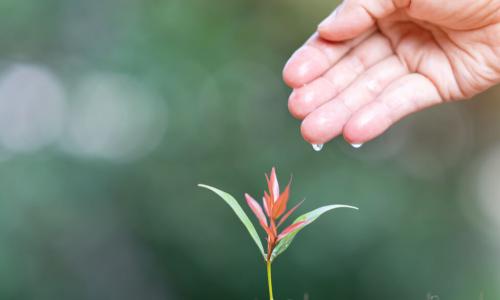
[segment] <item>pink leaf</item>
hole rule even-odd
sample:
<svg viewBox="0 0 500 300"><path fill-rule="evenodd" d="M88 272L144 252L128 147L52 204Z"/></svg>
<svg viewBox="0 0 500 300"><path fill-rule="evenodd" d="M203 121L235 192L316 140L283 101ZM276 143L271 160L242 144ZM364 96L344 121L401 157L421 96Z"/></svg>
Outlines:
<svg viewBox="0 0 500 300"><path fill-rule="evenodd" d="M268 217L271 217L271 215L274 205L274 201L272 200L270 195L265 191L264 192L264 197L266 204L267 209L266 212Z"/></svg>
<svg viewBox="0 0 500 300"><path fill-rule="evenodd" d="M267 220L261 207L257 202L257 201L252 198L249 194L245 194L245 197L248 205L251 209L259 221L262 227L266 228L268 227Z"/></svg>
<svg viewBox="0 0 500 300"><path fill-rule="evenodd" d="M275 169L273 166L271 173L271 178L270 178L272 185L272 191L275 203L277 201L280 194L279 184L277 178Z"/></svg>
<svg viewBox="0 0 500 300"><path fill-rule="evenodd" d="M289 226L281 232L278 236L278 241L295 231L306 225L306 221L300 221Z"/></svg>
<svg viewBox="0 0 500 300"><path fill-rule="evenodd" d="M286 209L287 203L289 199L289 197L291 181L290 181L286 187L283 193L279 196L278 200L274 203L272 211L272 215L273 219L276 219L284 213Z"/></svg>
<svg viewBox="0 0 500 300"><path fill-rule="evenodd" d="M303 203L305 199L304 199L297 204L284 215L280 220L278 224L278 228L292 213Z"/></svg>
<svg viewBox="0 0 500 300"><path fill-rule="evenodd" d="M269 216L270 216L269 209L267 203L266 197L263 197L262 200L263 205L265 213Z"/></svg>

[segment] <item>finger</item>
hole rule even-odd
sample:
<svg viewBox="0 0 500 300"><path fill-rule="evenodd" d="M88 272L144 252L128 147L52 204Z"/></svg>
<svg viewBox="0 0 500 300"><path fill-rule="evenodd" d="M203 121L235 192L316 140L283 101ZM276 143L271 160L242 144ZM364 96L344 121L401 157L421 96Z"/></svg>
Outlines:
<svg viewBox="0 0 500 300"><path fill-rule="evenodd" d="M329 16L318 26L318 31L320 36L325 39L333 41L341 41L353 38L372 28L375 24L377 19L383 18L388 16L394 12L399 8L408 7L411 0L346 0Z"/></svg>
<svg viewBox="0 0 500 300"><path fill-rule="evenodd" d="M301 132L305 140L311 143L322 144L327 142L342 133L344 126L350 118L359 108L376 99L377 97L391 82L404 75L408 72L406 68L396 56L391 56L372 67L363 74L345 90L336 97L309 114L303 121L301 127Z"/></svg>
<svg viewBox="0 0 500 300"><path fill-rule="evenodd" d="M316 33L301 47L293 54L286 64L283 71L283 78L286 84L293 88L299 87L310 82L320 76L325 72L340 59L354 47L371 35L376 30L372 30L352 40L341 42L329 42L319 37Z"/></svg>
<svg viewBox="0 0 500 300"><path fill-rule="evenodd" d="M399 120L408 115L428 107L442 102L442 98L433 83L422 75L414 73L402 77L392 83L378 96L376 100L363 107L353 115L344 128L344 138L351 143L364 143L378 136Z"/></svg>
<svg viewBox="0 0 500 300"><path fill-rule="evenodd" d="M358 76L366 71L370 67L391 55L393 51L389 40L377 32L365 40L353 49L328 71L323 75L305 86L294 89L289 98L288 106L291 114L298 119L302 119L314 110L334 97L351 84Z"/></svg>

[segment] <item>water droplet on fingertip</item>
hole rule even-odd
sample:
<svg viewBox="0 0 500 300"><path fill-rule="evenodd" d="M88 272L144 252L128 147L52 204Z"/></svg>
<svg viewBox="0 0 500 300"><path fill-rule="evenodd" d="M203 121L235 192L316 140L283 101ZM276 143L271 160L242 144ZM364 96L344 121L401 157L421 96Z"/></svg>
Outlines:
<svg viewBox="0 0 500 300"><path fill-rule="evenodd" d="M359 144L351 144L351 146L357 149L361 147L362 147L363 144L361 143L357 143Z"/></svg>
<svg viewBox="0 0 500 300"><path fill-rule="evenodd" d="M321 151L324 145L322 144L312 144L312 148L317 152Z"/></svg>

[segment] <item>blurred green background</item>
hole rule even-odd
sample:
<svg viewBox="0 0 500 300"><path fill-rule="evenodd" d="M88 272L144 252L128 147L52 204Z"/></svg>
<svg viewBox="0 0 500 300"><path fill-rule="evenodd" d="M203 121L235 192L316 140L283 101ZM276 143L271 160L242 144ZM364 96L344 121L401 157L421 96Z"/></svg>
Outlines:
<svg viewBox="0 0 500 300"><path fill-rule="evenodd" d="M355 150L339 137L318 154L301 139L297 122L287 113L286 102L289 91L281 81L281 70L288 57L338 3L325 0L210 0L0 0L0 299L266 299L265 269L256 248L231 210L216 196L195 186L201 182L226 190L243 203L243 192L261 196L265 185L264 173L276 165L282 184L293 174L292 202L307 198L299 213L333 202L359 206L361 211L339 210L324 217L300 234L291 248L275 262L274 270L276 299L348 299L428 299L433 295L454 300L500 299L500 119L499 88L493 89L471 101L435 108L408 118L380 138Z"/></svg>

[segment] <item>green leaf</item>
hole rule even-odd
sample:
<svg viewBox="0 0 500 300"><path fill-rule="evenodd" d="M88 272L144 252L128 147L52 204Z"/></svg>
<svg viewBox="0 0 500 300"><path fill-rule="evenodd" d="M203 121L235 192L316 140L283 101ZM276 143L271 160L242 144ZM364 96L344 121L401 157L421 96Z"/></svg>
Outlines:
<svg viewBox="0 0 500 300"><path fill-rule="evenodd" d="M198 186L204 188L208 189L212 191L222 198L233 210L240 220L244 225L248 231L250 235L256 244L264 258L266 257L262 243L256 230L253 224L243 210L234 197L227 193L216 188L206 185L202 184L198 184Z"/></svg>
<svg viewBox="0 0 500 300"><path fill-rule="evenodd" d="M338 208L349 208L358 210L358 208L353 206L343 205L327 205L329 206L324 206L302 215L295 220L292 224L303 221L307 222L306 223L293 232L289 234L279 241L279 242L274 249L270 259L273 260L279 255L283 253L289 246L298 232L313 222L323 214L331 210Z"/></svg>

